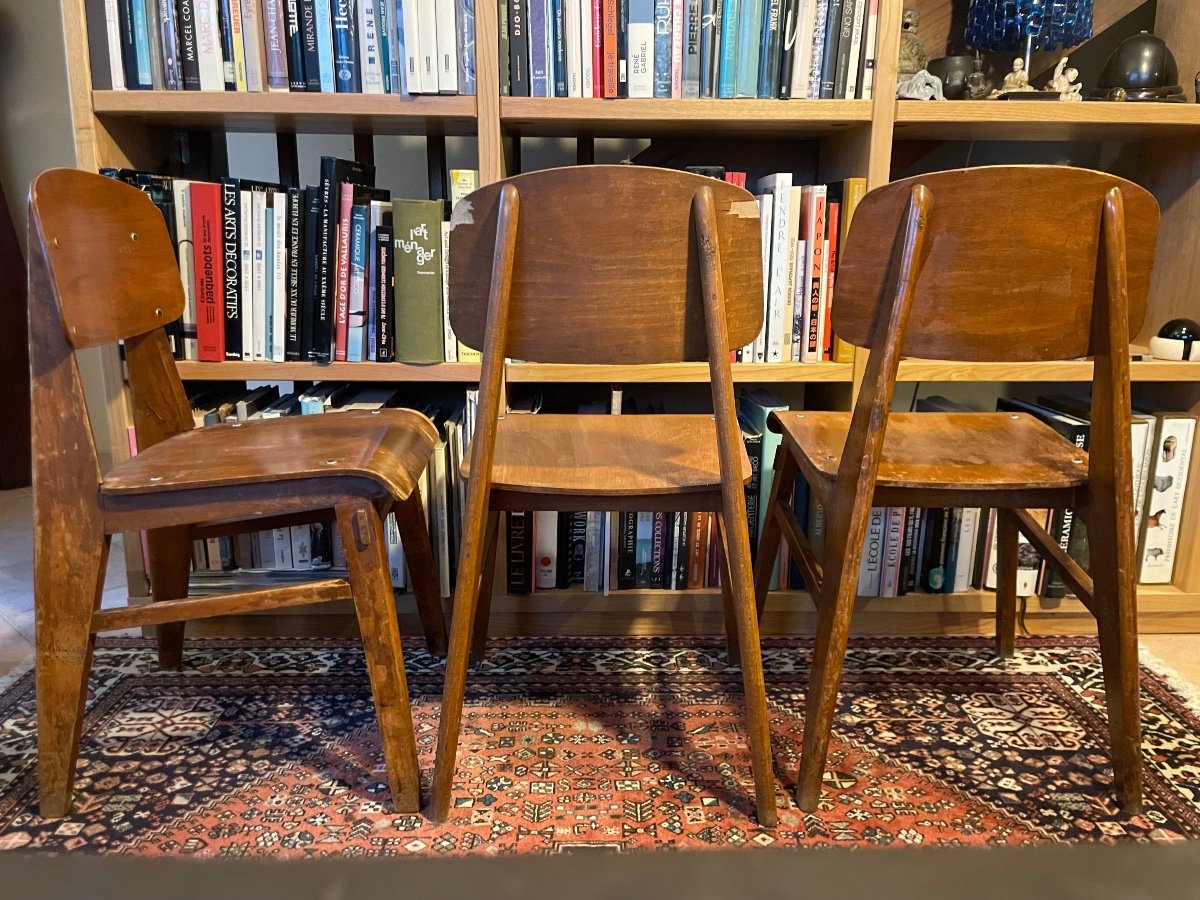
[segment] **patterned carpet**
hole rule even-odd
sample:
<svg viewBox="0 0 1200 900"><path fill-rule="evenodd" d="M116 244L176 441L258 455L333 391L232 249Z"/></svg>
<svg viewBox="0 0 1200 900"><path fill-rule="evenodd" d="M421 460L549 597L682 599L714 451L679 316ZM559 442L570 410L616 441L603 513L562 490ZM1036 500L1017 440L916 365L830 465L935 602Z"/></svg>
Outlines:
<svg viewBox="0 0 1200 900"><path fill-rule="evenodd" d="M33 675L23 674L0 698L0 849L162 855L274 856L549 853L586 848L641 849L755 846L1045 843L1069 841L1175 841L1200 837L1200 719L1158 674L1142 670L1147 811L1139 817L1123 817L1112 803L1100 664L1093 640L1025 639L1008 665L995 659L986 640L967 638L858 639L852 643L822 810L809 816L790 800L798 753L809 644L796 639L767 640L765 654L781 812L778 829L760 829L748 815L750 760L741 727L740 677L714 639L499 640L471 675L452 819L444 825L390 812L369 688L358 644L343 640L199 641L189 643L183 673L160 673L148 643L129 639L103 641L95 656L73 815L57 822L36 817ZM442 667L415 644L407 649L419 747L426 778L432 768Z"/></svg>

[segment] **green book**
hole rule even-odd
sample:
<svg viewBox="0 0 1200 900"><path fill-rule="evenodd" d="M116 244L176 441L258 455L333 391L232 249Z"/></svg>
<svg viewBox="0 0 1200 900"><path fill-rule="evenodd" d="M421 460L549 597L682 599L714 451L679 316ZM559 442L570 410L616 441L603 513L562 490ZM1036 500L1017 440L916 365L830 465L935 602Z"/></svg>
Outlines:
<svg viewBox="0 0 1200 900"><path fill-rule="evenodd" d="M444 361L441 230L444 206L442 200L393 200L395 322L395 360L408 363L435 363Z"/></svg>

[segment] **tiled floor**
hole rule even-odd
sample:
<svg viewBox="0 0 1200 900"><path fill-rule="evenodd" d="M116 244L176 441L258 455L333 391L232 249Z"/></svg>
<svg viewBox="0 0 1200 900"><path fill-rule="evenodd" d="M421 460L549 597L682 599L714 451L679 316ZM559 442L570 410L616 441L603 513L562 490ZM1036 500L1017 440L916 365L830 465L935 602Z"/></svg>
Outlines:
<svg viewBox="0 0 1200 900"><path fill-rule="evenodd" d="M34 624L32 578L32 493L29 488L0 492L0 678L33 654ZM1194 685L1200 685L1200 635L1142 635L1142 643L1147 650ZM124 559L120 541L117 536L111 550L103 600L103 606L123 605L126 598Z"/></svg>

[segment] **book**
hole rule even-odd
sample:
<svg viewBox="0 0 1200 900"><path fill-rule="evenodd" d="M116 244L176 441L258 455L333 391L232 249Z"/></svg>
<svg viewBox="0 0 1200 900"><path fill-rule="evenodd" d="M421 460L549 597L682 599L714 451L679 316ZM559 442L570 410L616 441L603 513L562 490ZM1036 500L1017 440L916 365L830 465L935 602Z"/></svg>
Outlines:
<svg viewBox="0 0 1200 900"><path fill-rule="evenodd" d="M456 3L452 0L443 0L435 4L435 19L437 39L436 49L437 57L436 61L438 94L459 94L459 62L457 46L458 32L456 17Z"/></svg>
<svg viewBox="0 0 1200 900"><path fill-rule="evenodd" d="M529 59L529 95L533 97L553 97L553 79L551 63L549 35L550 17L550 4L545 0L530 0L528 13L529 19L528 31Z"/></svg>
<svg viewBox="0 0 1200 900"><path fill-rule="evenodd" d="M759 64L757 96L761 98L773 98L779 95L781 64L783 49L783 12L784 0L763 0L763 11L761 49Z"/></svg>
<svg viewBox="0 0 1200 900"><path fill-rule="evenodd" d="M628 97L633 98L649 98L654 96L654 61L655 33L654 0L628 0L629 12L627 30L627 39Z"/></svg>
<svg viewBox="0 0 1200 900"><path fill-rule="evenodd" d="M886 511L886 521L883 542L883 556L880 574L880 581L877 596L888 598L898 596L901 571L901 563L906 515L906 507L889 507Z"/></svg>
<svg viewBox="0 0 1200 900"><path fill-rule="evenodd" d="M798 38L801 31L800 19L806 14L806 8L810 0L783 0L781 11L781 33L778 75L779 82L776 96L782 99L789 99L792 95L792 75L799 49Z"/></svg>
<svg viewBox="0 0 1200 900"><path fill-rule="evenodd" d="M315 240L315 252L312 260L314 287L310 328L302 329L310 341L306 349L307 357L319 362L332 361L334 304L330 302L336 299L337 251L337 226L341 197L341 184L346 182L367 186L374 185L375 168L354 161L325 156L321 160L319 210Z"/></svg>
<svg viewBox="0 0 1200 900"><path fill-rule="evenodd" d="M756 555L759 535L759 519L758 510L760 498L763 435L746 410L738 410L738 423L742 439L750 465L751 475L744 488L748 535L752 556Z"/></svg>
<svg viewBox="0 0 1200 900"><path fill-rule="evenodd" d="M193 5L200 88L205 91L225 91L225 84L221 47L221 30L217 0L193 0Z"/></svg>
<svg viewBox="0 0 1200 900"><path fill-rule="evenodd" d="M880 0L868 0L862 51L862 69L857 97L868 100L873 98L874 80L876 62Z"/></svg>
<svg viewBox="0 0 1200 900"><path fill-rule="evenodd" d="M161 49L164 78L164 89L169 90L183 90L183 71L181 61L177 10L174 0L154 0L157 6L158 37Z"/></svg>
<svg viewBox="0 0 1200 900"><path fill-rule="evenodd" d="M333 40L333 4L337 0L315 0L314 13L314 26L316 37L319 83L319 88L322 93L334 93L337 89L336 59Z"/></svg>
<svg viewBox="0 0 1200 900"><path fill-rule="evenodd" d="M359 92L361 88L361 78L357 40L357 24L352 0L331 0L335 89L337 93Z"/></svg>
<svg viewBox="0 0 1200 900"><path fill-rule="evenodd" d="M357 0L357 19L356 23L361 92L365 94L378 94L385 93L385 75L380 26L379 8L389 0Z"/></svg>
<svg viewBox="0 0 1200 900"><path fill-rule="evenodd" d="M1182 512L1185 499L1197 421L1194 415L1153 410L1157 418L1153 442L1153 461L1142 518L1141 533L1138 551L1138 582L1146 584L1165 584L1171 582L1177 556Z"/></svg>
<svg viewBox="0 0 1200 900"><path fill-rule="evenodd" d="M195 281L198 360L216 362L224 359L224 308L221 257L221 188L219 184L198 181L191 183L189 190Z"/></svg>
<svg viewBox="0 0 1200 900"><path fill-rule="evenodd" d="M824 41L821 53L819 91L817 97L821 99L834 99L837 76L839 45L845 0L829 0L824 25Z"/></svg>
<svg viewBox="0 0 1200 900"><path fill-rule="evenodd" d="M857 589L858 595L864 597L876 597L881 595L881 582L885 557L885 545L887 529L887 509L883 507L872 507L869 515L860 566Z"/></svg>
<svg viewBox="0 0 1200 900"><path fill-rule="evenodd" d="M719 38L718 87L716 96L720 98L731 98L736 96L736 88L739 46L740 11L742 0L720 0L722 9L721 30Z"/></svg>
<svg viewBox="0 0 1200 900"><path fill-rule="evenodd" d="M396 309L397 334L395 343L397 360L412 363L443 362L444 343L441 276L441 228L443 201L393 200L394 266Z"/></svg>
<svg viewBox="0 0 1200 900"><path fill-rule="evenodd" d="M719 74L720 68L723 0L701 0L700 61L700 79L699 86L700 96L706 98L717 97L719 90Z"/></svg>
<svg viewBox="0 0 1200 900"><path fill-rule="evenodd" d="M458 81L459 94L474 95L476 91L475 36L475 0L456 0L456 25L458 37L457 45ZM535 0L539 7L544 9L545 0Z"/></svg>
<svg viewBox="0 0 1200 900"><path fill-rule="evenodd" d="M856 0L842 0L839 18L835 24L837 53L835 63L833 89L832 98L845 98L849 75L849 60L853 42L853 36ZM857 71L857 58L854 65Z"/></svg>
<svg viewBox="0 0 1200 900"><path fill-rule="evenodd" d="M435 0L412 0L416 3L419 29L417 33L422 92L435 94L440 92L439 77L440 67L437 60L439 45L437 24L438 20Z"/></svg>
<svg viewBox="0 0 1200 900"><path fill-rule="evenodd" d="M265 49L265 85L268 90L286 91L290 89L287 57L289 40L287 15L284 8L284 0L262 0L260 21ZM358 0L360 6L375 2L373 0Z"/></svg>
<svg viewBox="0 0 1200 900"><path fill-rule="evenodd" d="M788 406L771 392L765 389L739 391L737 398L739 420L743 419L762 436L760 451L759 480L759 497L757 507L757 533L761 535L764 524L774 475L773 465L776 453L782 439L781 434L767 427L771 412L787 410ZM772 576L772 584L778 586L778 574Z"/></svg>
<svg viewBox="0 0 1200 900"><path fill-rule="evenodd" d="M763 10L765 0L740 0L737 37L736 72L733 96L752 98L758 96L758 80L763 31Z"/></svg>
<svg viewBox="0 0 1200 900"><path fill-rule="evenodd" d="M847 71L843 81L842 89L837 95L843 99L854 99L858 96L861 73L862 47L866 22L867 0L853 0L853 5L847 57ZM842 77L839 68L839 79Z"/></svg>
<svg viewBox="0 0 1200 900"><path fill-rule="evenodd" d="M511 594L529 594L533 585L533 550L529 525L533 514L523 511L508 511L506 515L506 557L507 561L506 574L507 591Z"/></svg>
<svg viewBox="0 0 1200 900"><path fill-rule="evenodd" d="M299 0L300 5L301 46L303 54L303 70L306 92L320 92L322 88L315 5L320 0Z"/></svg>
<svg viewBox="0 0 1200 900"><path fill-rule="evenodd" d="M700 98L701 57L702 0L683 0L684 20L682 27L683 48L681 96L685 99Z"/></svg>
<svg viewBox="0 0 1200 900"><path fill-rule="evenodd" d="M241 310L242 298L240 288L241 260L240 229L241 210L240 205L241 192L237 179L222 178L220 182L222 202L221 233L221 262L223 282L224 312L223 322L224 332L224 359L239 360L243 359Z"/></svg>
<svg viewBox="0 0 1200 900"><path fill-rule="evenodd" d="M286 291L286 329L284 359L289 360L300 360L303 342L301 312L303 285L302 273L305 248L304 190L293 187L287 189L287 226L286 271L285 279Z"/></svg>
<svg viewBox="0 0 1200 900"><path fill-rule="evenodd" d="M801 236L806 242L806 256L805 269L808 273L806 296L807 302L794 306L793 329L793 358L805 363L820 362L820 311L826 275L824 247L825 243L827 189L823 184L803 187L802 204Z"/></svg>
<svg viewBox="0 0 1200 900"><path fill-rule="evenodd" d="M285 0L285 38L287 77L288 90L295 92L307 92L308 82L304 65L305 57L304 32L301 16L301 0Z"/></svg>
<svg viewBox="0 0 1200 900"><path fill-rule="evenodd" d="M176 0L180 48L180 57L184 90L201 90L200 59L197 38L197 21L194 8L196 0ZM107 5L113 0L106 0Z"/></svg>

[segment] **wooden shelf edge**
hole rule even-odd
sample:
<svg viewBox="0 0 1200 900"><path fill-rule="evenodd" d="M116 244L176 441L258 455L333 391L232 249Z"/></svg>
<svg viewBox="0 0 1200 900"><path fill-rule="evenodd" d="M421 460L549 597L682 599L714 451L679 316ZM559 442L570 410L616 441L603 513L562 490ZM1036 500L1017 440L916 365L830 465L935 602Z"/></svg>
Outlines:
<svg viewBox="0 0 1200 900"><path fill-rule="evenodd" d="M985 362L972 363L914 359L902 359L897 376L898 381L963 381L996 382L1092 381L1093 363L1089 360L1073 360L1027 363ZM1132 382L1184 382L1200 381L1200 365L1160 360L1144 360L1130 362L1130 377Z"/></svg>
<svg viewBox="0 0 1200 900"><path fill-rule="evenodd" d="M1061 140L1108 138L1146 139L1186 131L1200 131L1200 107L1194 104L1172 103L1119 103L1097 102L1067 103L1013 101L897 101L894 122L896 140L918 139Z"/></svg>
<svg viewBox="0 0 1200 900"><path fill-rule="evenodd" d="M480 365L471 363L442 363L426 365L414 365L399 363L355 363L339 362L323 365L307 362L218 362L177 361L176 366L181 379L186 381L241 380L268 381L288 380L307 381L402 382L477 382L480 376Z"/></svg>

